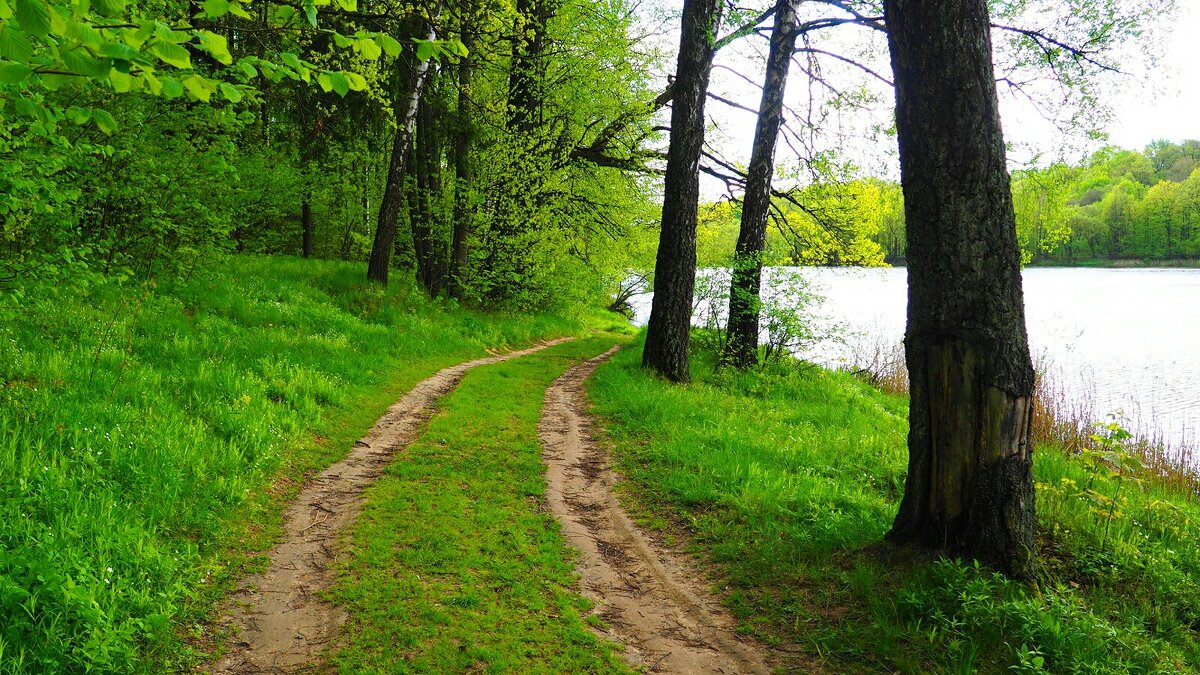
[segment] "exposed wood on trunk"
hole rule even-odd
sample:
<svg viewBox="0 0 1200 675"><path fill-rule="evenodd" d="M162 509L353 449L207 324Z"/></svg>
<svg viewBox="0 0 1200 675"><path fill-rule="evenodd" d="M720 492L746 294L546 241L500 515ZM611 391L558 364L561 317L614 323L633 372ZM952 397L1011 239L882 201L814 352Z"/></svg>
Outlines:
<svg viewBox="0 0 1200 675"><path fill-rule="evenodd" d="M671 123L671 135L665 179L661 232L655 267L654 294L643 356L643 365L674 381L689 381L689 339L696 266L696 235L699 183L698 171L704 136L704 106L713 56L712 41L720 19L720 3L715 0L685 0L682 16L681 40L676 72Z"/></svg>
<svg viewBox="0 0 1200 675"><path fill-rule="evenodd" d="M783 113L783 97L793 50L797 39L796 0L778 0L775 10L776 22L772 34L756 129L748 172L739 235L735 251L729 306L728 339L723 361L735 367L743 369L758 363L760 307L760 291L767 222L770 209L775 150Z"/></svg>
<svg viewBox="0 0 1200 675"><path fill-rule="evenodd" d="M429 62L416 59L414 46L405 50L406 57L399 60L400 67L405 68L409 85L395 106L397 130L393 142L390 162L368 267L367 279L387 285L391 257L397 231L397 221L404 198L404 183L409 168L408 159L413 140L415 121ZM426 22L425 40L434 40L436 36L432 22Z"/></svg>
<svg viewBox="0 0 1200 675"><path fill-rule="evenodd" d="M895 542L949 547L1018 577L1032 574L1034 510L1030 425L1034 375L1027 344L1015 218L995 93L986 0L886 0L885 7L897 96L897 122L907 225L909 299L906 356L911 382L909 470L904 497L889 539Z"/></svg>

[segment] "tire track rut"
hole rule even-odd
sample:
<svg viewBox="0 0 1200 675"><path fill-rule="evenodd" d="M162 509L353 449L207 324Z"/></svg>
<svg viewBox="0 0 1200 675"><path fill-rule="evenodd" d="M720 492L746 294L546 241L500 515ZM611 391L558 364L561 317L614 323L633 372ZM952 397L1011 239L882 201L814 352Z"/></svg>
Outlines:
<svg viewBox="0 0 1200 675"><path fill-rule="evenodd" d="M539 429L548 476L547 499L569 542L582 553L578 566L585 595L596 603L596 611L610 628L601 635L625 645L628 660L649 672L682 673L770 673L760 648L736 636L734 619L708 590L702 576L688 559L650 541L621 508L613 492L614 476L607 453L592 438L583 383L596 367L619 349L614 347L603 354L567 370L547 391Z"/></svg>
<svg viewBox="0 0 1200 675"><path fill-rule="evenodd" d="M334 577L331 566L341 531L355 520L361 509L364 490L381 475L396 453L415 440L433 413L436 400L453 389L470 369L528 355L574 338L562 338L514 352L477 359L443 369L419 383L387 411L344 459L334 464L310 481L285 512L284 538L271 552L267 571L247 577L227 603L221 624L233 637L224 656L209 667L212 674L291 673L317 670L322 651L335 639L346 616L344 609L322 600L318 594L331 586Z"/></svg>

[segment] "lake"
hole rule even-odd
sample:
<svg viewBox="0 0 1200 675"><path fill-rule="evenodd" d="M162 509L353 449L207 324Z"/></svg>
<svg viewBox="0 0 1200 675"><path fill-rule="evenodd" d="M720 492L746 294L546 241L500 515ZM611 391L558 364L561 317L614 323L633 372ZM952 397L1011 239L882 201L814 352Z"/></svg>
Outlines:
<svg viewBox="0 0 1200 675"><path fill-rule="evenodd" d="M1148 269L1027 268L1023 273L1028 333L1035 364L1071 397L1088 403L1102 422L1107 413L1122 411L1139 434L1163 439L1173 446L1200 447L1200 274L1200 269ZM818 312L827 321L842 324L849 330L845 345L821 344L803 355L831 367L854 362L854 351L901 344L906 320L907 272L904 268L865 269L803 268L799 271L825 299ZM636 323L643 324L649 317L650 295L635 298Z"/></svg>

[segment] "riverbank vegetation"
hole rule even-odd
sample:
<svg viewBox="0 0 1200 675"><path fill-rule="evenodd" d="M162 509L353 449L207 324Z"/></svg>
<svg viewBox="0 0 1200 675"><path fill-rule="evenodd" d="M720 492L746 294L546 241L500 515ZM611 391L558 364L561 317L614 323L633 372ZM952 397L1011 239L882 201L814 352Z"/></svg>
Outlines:
<svg viewBox="0 0 1200 675"><path fill-rule="evenodd" d="M1200 514L1190 483L1163 481L1144 469L1117 429L1092 430L1101 439L1080 452L1040 443L1034 454L1039 562L1031 584L1010 581L976 564L880 543L897 510L907 464L905 399L876 390L851 376L793 362L744 372L715 369L716 352L701 349L689 388L674 387L647 376L638 368L636 349L628 349L598 369L588 389L627 478L623 498L666 537L676 537L714 563L713 584L727 589L727 604L738 614L743 630L779 647L780 658L801 669L813 659L829 672L1191 672L1200 662L1200 634L1197 630L1200 585L1194 575L1200 552L1195 536Z"/></svg>
<svg viewBox="0 0 1200 675"><path fill-rule="evenodd" d="M256 557L277 535L281 508L306 477L342 456L385 409L416 382L441 368L495 349L579 331L580 323L542 315L483 315L427 298L411 284L394 283L386 290L363 282L358 265L280 258L238 257L190 277L144 284L20 282L20 302L9 295L0 304L0 476L0 650L0 672L161 671L186 668L197 658L184 642L211 637L200 628L223 592L262 560Z"/></svg>

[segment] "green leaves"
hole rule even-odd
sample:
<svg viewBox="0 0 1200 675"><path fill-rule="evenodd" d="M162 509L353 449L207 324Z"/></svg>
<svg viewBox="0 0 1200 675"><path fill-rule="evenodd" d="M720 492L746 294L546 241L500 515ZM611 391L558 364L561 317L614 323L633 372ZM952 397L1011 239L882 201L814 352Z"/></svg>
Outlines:
<svg viewBox="0 0 1200 675"><path fill-rule="evenodd" d="M364 91L367 87L367 81L361 74L348 71L327 71L319 74L316 79L323 91L328 92L332 91L341 96L346 96L349 91Z"/></svg>
<svg viewBox="0 0 1200 675"><path fill-rule="evenodd" d="M200 30L199 35L201 47L211 55L219 62L224 65L229 65L233 63L233 58L229 50L227 40L224 36L212 32L207 30Z"/></svg>
<svg viewBox="0 0 1200 675"><path fill-rule="evenodd" d="M209 18L218 18L228 13L231 6L229 0L205 0L202 6L205 15Z"/></svg>
<svg viewBox="0 0 1200 675"><path fill-rule="evenodd" d="M435 42L428 40L414 39L416 46L416 56L418 60L423 61L427 60L435 54L436 50L436 46Z"/></svg>
<svg viewBox="0 0 1200 675"><path fill-rule="evenodd" d="M109 71L109 81L115 91L119 93L125 93L133 90L133 77L127 73L122 72L114 68Z"/></svg>
<svg viewBox="0 0 1200 675"><path fill-rule="evenodd" d="M27 63L33 55L33 47L28 37L23 33L9 26L5 26L0 29L0 56L19 63Z"/></svg>
<svg viewBox="0 0 1200 675"><path fill-rule="evenodd" d="M402 46L399 41L386 34L381 33L376 36L377 41L387 55L392 58L398 57L402 50Z"/></svg>
<svg viewBox="0 0 1200 675"><path fill-rule="evenodd" d="M107 78L111 66L108 61L97 59L89 54L86 48L80 46L61 53L62 62L70 71L88 77L99 79Z"/></svg>
<svg viewBox="0 0 1200 675"><path fill-rule="evenodd" d="M15 16L22 29L29 34L40 38L46 36L50 30L50 16L48 7L39 0L16 0Z"/></svg>
<svg viewBox="0 0 1200 675"><path fill-rule="evenodd" d="M190 61L190 56L186 49L177 44L160 40L156 40L149 47L150 52L166 63L181 69L189 69L193 66Z"/></svg>
<svg viewBox="0 0 1200 675"><path fill-rule="evenodd" d="M119 128L115 120L109 112L100 109L92 111L92 119L100 130L107 135L111 135Z"/></svg>
<svg viewBox="0 0 1200 675"><path fill-rule="evenodd" d="M101 45L100 50L101 55L112 58L128 61L133 61L142 55L136 48L124 43L109 42Z"/></svg>
<svg viewBox="0 0 1200 675"><path fill-rule="evenodd" d="M196 99L203 102L209 102L213 94L217 92L217 83L194 74L183 78L182 83L184 87L191 96Z"/></svg>
<svg viewBox="0 0 1200 675"><path fill-rule="evenodd" d="M28 66L22 63L6 62L0 62L0 82L9 83L17 83L25 81L32 73L32 69Z"/></svg>
<svg viewBox="0 0 1200 675"><path fill-rule="evenodd" d="M236 87L230 84L222 82L219 85L220 92L226 99L232 103L237 103L241 101L243 97L241 91Z"/></svg>
<svg viewBox="0 0 1200 675"><path fill-rule="evenodd" d="M382 54L384 49L373 39L368 37L359 39L354 41L354 49L363 56L369 60L377 60Z"/></svg>

